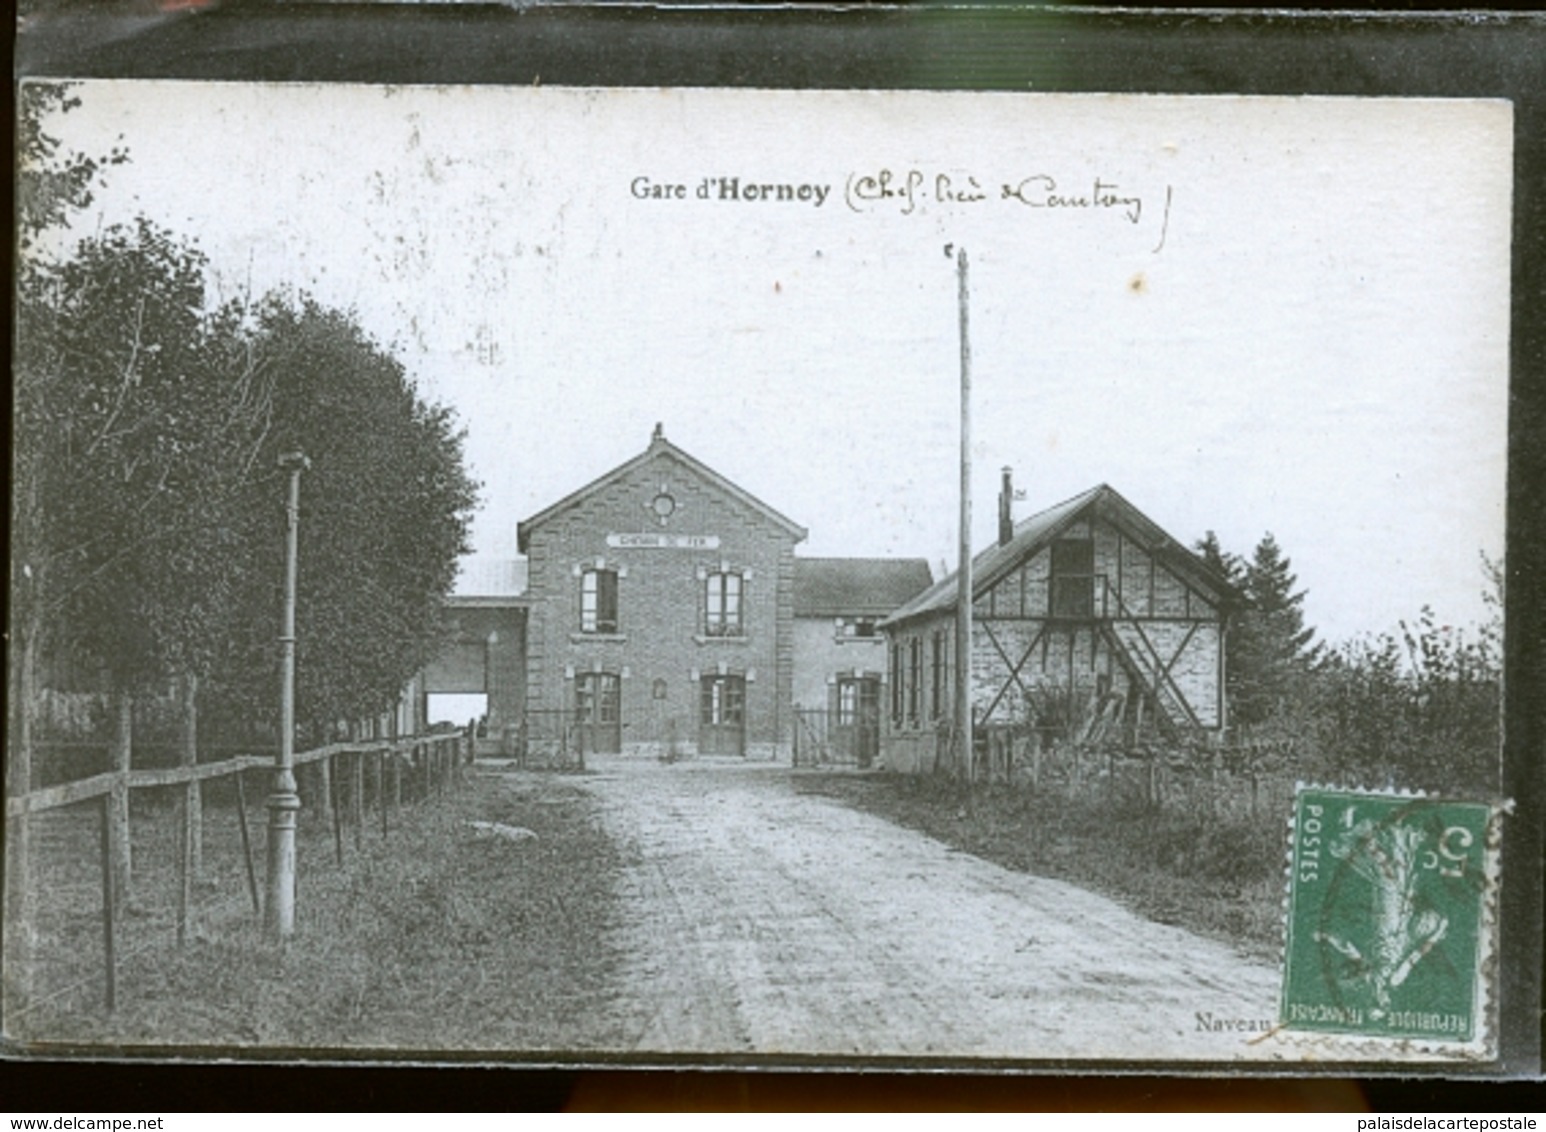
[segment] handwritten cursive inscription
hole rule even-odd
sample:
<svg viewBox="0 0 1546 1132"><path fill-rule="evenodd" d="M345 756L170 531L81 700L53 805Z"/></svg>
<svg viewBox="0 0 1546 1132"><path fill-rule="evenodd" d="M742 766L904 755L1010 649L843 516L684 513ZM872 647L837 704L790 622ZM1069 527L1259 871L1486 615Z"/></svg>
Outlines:
<svg viewBox="0 0 1546 1132"><path fill-rule="evenodd" d="M1002 199L1013 199L1030 208L1064 209L1116 209L1132 223L1137 224L1142 216L1142 198L1126 194L1115 183L1107 183L1097 176L1089 192L1060 190L1057 181L1049 175L1037 174L1015 183L1002 185Z"/></svg>

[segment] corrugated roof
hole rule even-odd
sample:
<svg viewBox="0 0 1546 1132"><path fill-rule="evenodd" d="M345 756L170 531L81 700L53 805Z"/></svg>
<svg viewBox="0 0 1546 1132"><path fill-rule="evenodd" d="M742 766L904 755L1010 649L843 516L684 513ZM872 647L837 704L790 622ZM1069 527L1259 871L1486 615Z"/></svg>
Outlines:
<svg viewBox="0 0 1546 1132"><path fill-rule="evenodd" d="M467 555L458 562L458 576L453 586L452 599L479 598L520 598L525 596L528 586L528 561L524 558L501 558L490 556Z"/></svg>
<svg viewBox="0 0 1546 1132"><path fill-rule="evenodd" d="M930 586L933 576L925 559L851 558L796 558L794 580L794 616L885 616Z"/></svg>
<svg viewBox="0 0 1546 1132"><path fill-rule="evenodd" d="M972 581L974 599L982 595L1015 567L1051 541L1088 510L1126 530L1179 574L1222 596L1232 592L1228 582L1202 560L1171 537L1109 485L1101 484L1016 523L1009 543L994 544L973 558ZM920 616L955 607L957 600L957 575L954 571L890 615L883 625L894 625Z"/></svg>

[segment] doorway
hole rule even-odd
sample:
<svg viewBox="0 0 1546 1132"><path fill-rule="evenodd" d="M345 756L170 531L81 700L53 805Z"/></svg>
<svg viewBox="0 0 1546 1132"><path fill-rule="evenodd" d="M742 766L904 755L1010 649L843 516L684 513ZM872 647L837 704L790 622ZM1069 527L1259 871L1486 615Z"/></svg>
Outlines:
<svg viewBox="0 0 1546 1132"><path fill-rule="evenodd" d="M700 753L708 755L745 755L745 677L734 675L705 675L701 681Z"/></svg>
<svg viewBox="0 0 1546 1132"><path fill-rule="evenodd" d="M833 744L843 761L852 761L862 768L871 766L878 754L880 727L880 679L872 676L847 676L838 678L836 690L836 710L833 733Z"/></svg>
<svg viewBox="0 0 1546 1132"><path fill-rule="evenodd" d="M614 673L582 673L576 676L576 740L582 752L601 753L619 753L621 749L621 687L619 675Z"/></svg>

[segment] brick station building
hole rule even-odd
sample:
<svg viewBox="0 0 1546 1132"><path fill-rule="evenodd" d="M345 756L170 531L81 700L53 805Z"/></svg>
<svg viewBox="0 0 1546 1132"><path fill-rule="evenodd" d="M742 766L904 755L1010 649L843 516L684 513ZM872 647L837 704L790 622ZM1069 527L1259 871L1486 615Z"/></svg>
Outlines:
<svg viewBox="0 0 1546 1132"><path fill-rule="evenodd" d="M714 754L772 758L786 754L792 736L794 549L807 530L668 441L658 425L646 450L518 525L518 544L528 569L525 706L534 740L548 724L577 727L585 751L671 755Z"/></svg>
<svg viewBox="0 0 1546 1132"><path fill-rule="evenodd" d="M646 450L517 525L519 561L467 561L447 609L451 635L446 652L420 674L409 692L429 718L437 698L462 710L480 703L488 753L523 754L540 763L573 751L664 756L721 755L768 759L792 757L798 729L839 741L866 764L878 751L886 651L877 623L932 580L923 559L796 558L807 530L667 440L658 424Z"/></svg>

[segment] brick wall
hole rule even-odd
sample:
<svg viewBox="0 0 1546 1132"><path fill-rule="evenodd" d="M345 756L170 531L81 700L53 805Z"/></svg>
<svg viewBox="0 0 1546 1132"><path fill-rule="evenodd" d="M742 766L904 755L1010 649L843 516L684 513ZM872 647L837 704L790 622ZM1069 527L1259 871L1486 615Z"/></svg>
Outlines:
<svg viewBox="0 0 1546 1132"><path fill-rule="evenodd" d="M528 533L530 613L526 696L533 709L572 709L575 672L604 671L620 675L623 749L632 753L695 753L698 744L701 676L720 671L746 678L746 753L755 758L787 755L792 721L793 641L793 534L766 515L738 499L664 450L581 501L552 515ZM724 567L742 573L744 637L715 638L704 633L705 575ZM581 569L598 563L618 572L618 632L604 636L583 634L580 627ZM697 550L608 546L608 533L716 536L718 548ZM646 506L665 485L677 507L664 526L658 523Z"/></svg>

